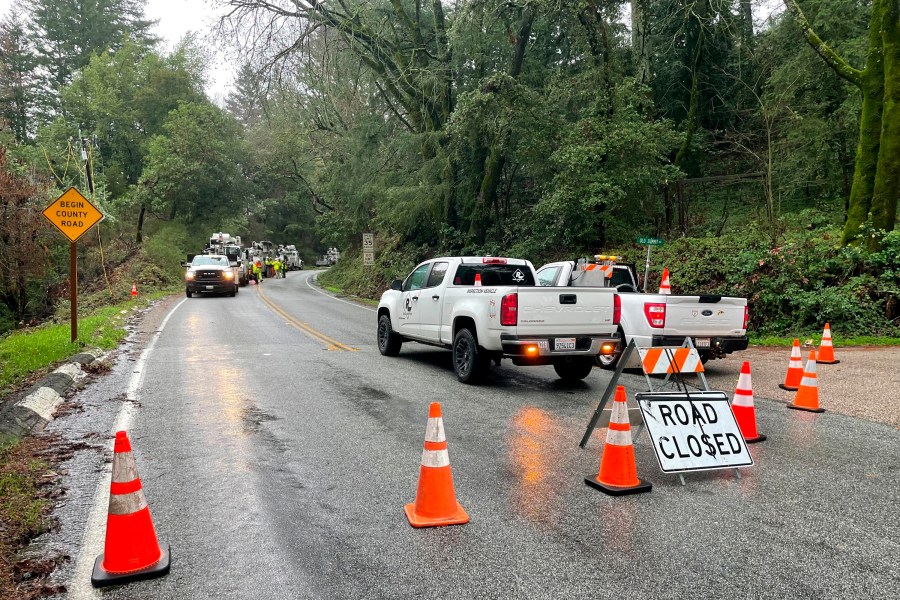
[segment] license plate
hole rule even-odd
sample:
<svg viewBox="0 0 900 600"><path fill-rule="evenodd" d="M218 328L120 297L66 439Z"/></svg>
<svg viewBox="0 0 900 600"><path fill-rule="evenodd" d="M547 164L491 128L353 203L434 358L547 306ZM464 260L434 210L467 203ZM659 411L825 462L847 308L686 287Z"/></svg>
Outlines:
<svg viewBox="0 0 900 600"><path fill-rule="evenodd" d="M210 290L214 289L214 287L213 285L207 285L204 287L208 290Z"/></svg>
<svg viewBox="0 0 900 600"><path fill-rule="evenodd" d="M555 338L555 342L554 349L557 351L561 351L576 350L576 338Z"/></svg>
<svg viewBox="0 0 900 600"><path fill-rule="evenodd" d="M695 348L710 348L710 338L695 338L694 342Z"/></svg>

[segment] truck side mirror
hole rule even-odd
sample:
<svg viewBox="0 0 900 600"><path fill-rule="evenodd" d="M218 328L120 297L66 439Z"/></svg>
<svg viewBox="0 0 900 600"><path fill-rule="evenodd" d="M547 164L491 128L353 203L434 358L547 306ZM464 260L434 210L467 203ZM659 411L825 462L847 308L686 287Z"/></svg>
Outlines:
<svg viewBox="0 0 900 600"><path fill-rule="evenodd" d="M182 261L181 264L182 267L186 267L185 268L190 266L189 263Z"/></svg>
<svg viewBox="0 0 900 600"><path fill-rule="evenodd" d="M402 291L402 281L398 279L396 279L392 281L391 286L391 290L400 291Z"/></svg>

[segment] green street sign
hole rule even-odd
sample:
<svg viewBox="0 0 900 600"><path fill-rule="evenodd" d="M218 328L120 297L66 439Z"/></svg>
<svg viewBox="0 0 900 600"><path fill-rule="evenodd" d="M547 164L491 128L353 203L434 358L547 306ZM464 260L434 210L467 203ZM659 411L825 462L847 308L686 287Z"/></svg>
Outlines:
<svg viewBox="0 0 900 600"><path fill-rule="evenodd" d="M664 242L662 239L647 237L638 237L635 242L640 245L656 246L660 246L664 244Z"/></svg>

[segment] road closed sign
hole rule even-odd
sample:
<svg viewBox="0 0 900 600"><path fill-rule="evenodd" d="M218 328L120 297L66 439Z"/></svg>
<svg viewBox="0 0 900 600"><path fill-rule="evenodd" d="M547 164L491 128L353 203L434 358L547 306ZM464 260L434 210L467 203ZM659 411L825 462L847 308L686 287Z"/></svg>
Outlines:
<svg viewBox="0 0 900 600"><path fill-rule="evenodd" d="M689 393L667 392L637 393L636 398L653 445L661 470L668 473L752 466L753 461L728 402L728 398L724 392L698 392Z"/></svg>

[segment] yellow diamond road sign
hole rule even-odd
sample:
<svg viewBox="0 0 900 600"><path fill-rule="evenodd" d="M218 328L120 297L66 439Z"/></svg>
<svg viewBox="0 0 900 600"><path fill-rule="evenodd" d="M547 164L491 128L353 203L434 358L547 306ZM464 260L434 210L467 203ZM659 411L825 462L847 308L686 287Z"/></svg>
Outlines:
<svg viewBox="0 0 900 600"><path fill-rule="evenodd" d="M43 215L61 231L71 242L75 242L86 232L104 218L103 214L74 187L71 187L43 211Z"/></svg>

